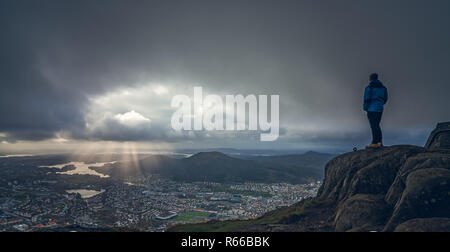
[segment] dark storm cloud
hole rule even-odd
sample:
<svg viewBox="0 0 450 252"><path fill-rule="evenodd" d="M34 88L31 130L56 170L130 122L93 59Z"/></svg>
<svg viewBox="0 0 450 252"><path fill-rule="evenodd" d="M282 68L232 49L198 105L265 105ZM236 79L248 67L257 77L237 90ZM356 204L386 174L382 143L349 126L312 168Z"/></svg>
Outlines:
<svg viewBox="0 0 450 252"><path fill-rule="evenodd" d="M384 118L385 128L400 140L414 135L414 141L422 140L423 134L412 135L404 132L429 130L438 121L450 120L448 73L450 65L450 33L448 27L450 20L450 2L446 0L426 1L413 0L383 1L350 0L342 1L85 1L35 1L5 0L0 3L1 52L0 87L0 132L6 133L9 140L21 139L36 140L51 138L59 131L72 132L72 137L115 140L169 139L164 126L134 130L110 122L106 130L87 133L85 117L90 98L121 87L136 85L138 78L144 74L148 80L163 81L173 80L200 83L211 91L223 94L280 94L281 127L287 127L284 137L331 142L348 141L357 142L367 136L365 119L361 109L361 95L369 73L377 71L389 89L391 99ZM301 126L318 130L295 129Z"/></svg>

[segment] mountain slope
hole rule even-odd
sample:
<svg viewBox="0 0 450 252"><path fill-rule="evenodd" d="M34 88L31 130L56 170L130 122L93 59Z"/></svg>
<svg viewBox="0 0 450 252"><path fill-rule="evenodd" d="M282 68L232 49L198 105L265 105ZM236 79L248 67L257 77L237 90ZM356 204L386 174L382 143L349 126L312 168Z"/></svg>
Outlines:
<svg viewBox="0 0 450 252"><path fill-rule="evenodd" d="M230 183L255 182L266 183L303 183L323 178L323 165L332 157L327 154L322 155L316 153L309 155L301 155L277 156L254 160L242 159L231 157L219 152L201 152L187 158L179 159L157 155L148 157L141 160L133 160L107 165L94 169L108 175L115 179L122 179L129 176L146 176L155 175L176 181L188 182L207 181L211 182Z"/></svg>
<svg viewBox="0 0 450 252"><path fill-rule="evenodd" d="M244 157L247 159L256 161L261 163L268 164L282 165L282 167L292 167L295 168L291 170L294 173L300 173L299 176L303 176L316 178L323 179L324 174L323 169L328 161L335 157L333 154L321 153L311 151L304 154L296 154L273 156L256 156ZM295 169L296 167L301 167L301 169Z"/></svg>

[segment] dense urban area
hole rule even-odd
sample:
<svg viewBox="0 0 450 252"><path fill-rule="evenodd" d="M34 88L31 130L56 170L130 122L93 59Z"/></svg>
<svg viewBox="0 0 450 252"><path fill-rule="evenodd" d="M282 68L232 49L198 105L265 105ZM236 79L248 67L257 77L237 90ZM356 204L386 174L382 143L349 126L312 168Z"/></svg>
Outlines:
<svg viewBox="0 0 450 252"><path fill-rule="evenodd" d="M156 177L138 177L130 178L125 181L113 181L104 176L82 173L70 172L74 167L64 172L63 165L59 167L45 166L46 161L18 158L0 158L0 231L75 231L80 229L163 232L172 225L217 220L246 219L256 218L269 211L292 204L315 195L320 185L320 181L313 181L303 184L271 183L224 183L200 182L182 183Z"/></svg>

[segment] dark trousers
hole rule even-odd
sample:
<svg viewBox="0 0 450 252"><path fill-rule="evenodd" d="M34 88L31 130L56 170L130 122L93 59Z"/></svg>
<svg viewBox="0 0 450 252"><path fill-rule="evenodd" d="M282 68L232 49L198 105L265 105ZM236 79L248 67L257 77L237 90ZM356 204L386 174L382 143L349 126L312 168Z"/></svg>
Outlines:
<svg viewBox="0 0 450 252"><path fill-rule="evenodd" d="M372 144L375 144L383 142L382 141L382 133L380 125L381 120L383 112L367 112L367 114L370 124L372 132Z"/></svg>

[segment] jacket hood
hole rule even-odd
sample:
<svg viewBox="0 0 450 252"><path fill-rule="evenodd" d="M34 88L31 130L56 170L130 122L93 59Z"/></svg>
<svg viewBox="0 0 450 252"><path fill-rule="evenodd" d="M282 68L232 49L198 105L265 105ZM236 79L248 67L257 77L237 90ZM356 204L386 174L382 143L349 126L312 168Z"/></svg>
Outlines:
<svg viewBox="0 0 450 252"><path fill-rule="evenodd" d="M374 80L369 83L369 87L374 88L380 88L384 87L383 83L381 81L377 80Z"/></svg>

